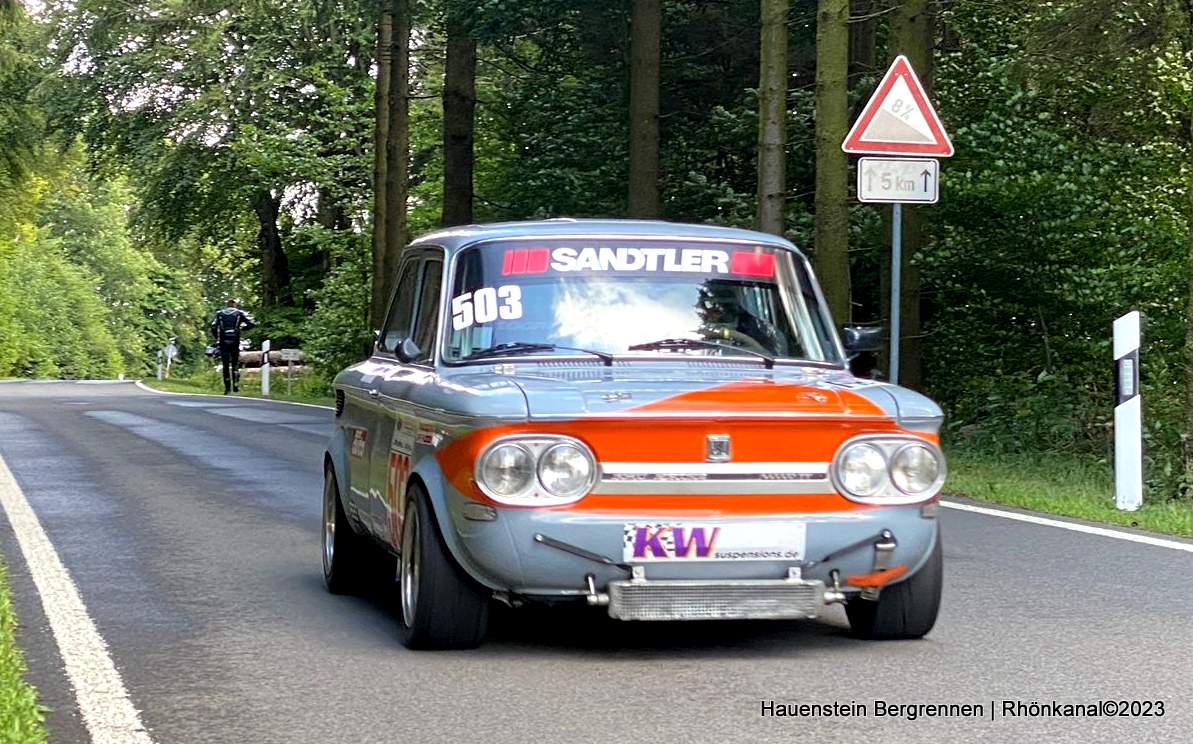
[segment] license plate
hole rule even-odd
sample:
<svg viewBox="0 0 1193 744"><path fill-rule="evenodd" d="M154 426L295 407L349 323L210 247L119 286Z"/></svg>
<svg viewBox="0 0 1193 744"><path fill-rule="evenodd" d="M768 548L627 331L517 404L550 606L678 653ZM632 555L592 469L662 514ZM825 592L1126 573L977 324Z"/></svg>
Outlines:
<svg viewBox="0 0 1193 744"><path fill-rule="evenodd" d="M624 525L623 558L625 562L676 561L733 561L804 560L807 524L800 522L776 523L683 523L636 523Z"/></svg>

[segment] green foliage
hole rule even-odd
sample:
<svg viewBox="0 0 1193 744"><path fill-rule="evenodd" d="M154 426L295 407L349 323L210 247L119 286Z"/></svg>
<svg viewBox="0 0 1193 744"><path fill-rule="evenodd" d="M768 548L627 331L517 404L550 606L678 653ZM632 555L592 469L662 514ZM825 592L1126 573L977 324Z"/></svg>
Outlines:
<svg viewBox="0 0 1193 744"><path fill-rule="evenodd" d="M333 264L322 286L313 296L316 308L303 329L304 347L316 365L329 376L340 369L358 360L372 343L372 332L368 325L370 294L370 259L367 236L352 235L334 231L318 230L316 239L323 242Z"/></svg>
<svg viewBox="0 0 1193 744"><path fill-rule="evenodd" d="M95 278L84 269L69 262L57 240L41 239L36 241L19 243L0 271L0 285L9 288L19 288L20 294L7 302L12 314L11 335L5 339L6 355L11 361L0 375L23 377L112 378L122 370L122 360L115 340L104 324L106 310L95 290Z"/></svg>
<svg viewBox="0 0 1193 744"><path fill-rule="evenodd" d="M14 635L16 620L8 593L6 571L2 561L0 561L0 744L42 744L47 740L43 712L38 704L35 690L22 679L25 669L24 661L16 645Z"/></svg>
<svg viewBox="0 0 1193 744"><path fill-rule="evenodd" d="M1109 451L1113 387L1109 334L1112 319L1133 308L1148 316L1143 370L1148 413L1149 482L1159 495L1177 493L1180 414L1179 352L1183 346L1187 220L1182 181L1185 147L1169 125L1152 48L1160 26L1155 3L1011 3L996 9L984 3L958 2L945 17L958 42L939 56L936 79L943 117L951 124L957 155L943 169L941 203L931 211L935 241L920 258L927 308L926 378L931 392L948 407L953 440L996 452L1079 452L1104 457Z"/></svg>

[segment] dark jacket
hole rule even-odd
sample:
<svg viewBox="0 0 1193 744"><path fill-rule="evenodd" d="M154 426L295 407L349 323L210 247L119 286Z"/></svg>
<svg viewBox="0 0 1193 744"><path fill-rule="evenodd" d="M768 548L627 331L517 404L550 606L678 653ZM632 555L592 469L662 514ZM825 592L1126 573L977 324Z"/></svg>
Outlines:
<svg viewBox="0 0 1193 744"><path fill-rule="evenodd" d="M249 314L237 308L225 307L217 312L208 329L218 344L239 344L241 331L255 327L255 323Z"/></svg>

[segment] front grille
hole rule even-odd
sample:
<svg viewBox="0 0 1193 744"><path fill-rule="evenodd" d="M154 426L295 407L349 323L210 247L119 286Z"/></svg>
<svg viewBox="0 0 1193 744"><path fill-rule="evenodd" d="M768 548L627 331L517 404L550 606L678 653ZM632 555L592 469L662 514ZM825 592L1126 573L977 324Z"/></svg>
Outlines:
<svg viewBox="0 0 1193 744"><path fill-rule="evenodd" d="M341 390L335 390L335 416L338 417L342 414L345 403L345 393Z"/></svg>
<svg viewBox="0 0 1193 744"><path fill-rule="evenodd" d="M608 587L610 617L624 620L690 620L807 618L816 617L824 603L824 584L819 581L785 580L691 581L639 581L611 581Z"/></svg>

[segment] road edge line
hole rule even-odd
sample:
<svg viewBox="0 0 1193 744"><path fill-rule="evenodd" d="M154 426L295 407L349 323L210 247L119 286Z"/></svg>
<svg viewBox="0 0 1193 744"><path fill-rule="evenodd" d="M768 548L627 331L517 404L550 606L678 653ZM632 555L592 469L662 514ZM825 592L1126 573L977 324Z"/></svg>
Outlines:
<svg viewBox="0 0 1193 744"><path fill-rule="evenodd" d="M70 575L4 459L0 455L0 506L6 515L40 599L84 722L94 744L153 744L128 693L121 676Z"/></svg>
<svg viewBox="0 0 1193 744"><path fill-rule="evenodd" d="M191 393L176 391L168 391L155 389L147 385L139 379L126 382L131 382L144 391L163 395L205 397L210 397L225 400L252 401L317 408L324 410L335 410L333 406L305 403L294 401L286 401L267 398L226 396L218 394Z"/></svg>
<svg viewBox="0 0 1193 744"><path fill-rule="evenodd" d="M940 500L940 505L946 508L1008 519L1043 526L1055 527L1081 533L1116 539L1186 552L1193 553L1193 543L1184 542L1076 522L1064 521L1031 514L979 506L951 501Z"/></svg>

